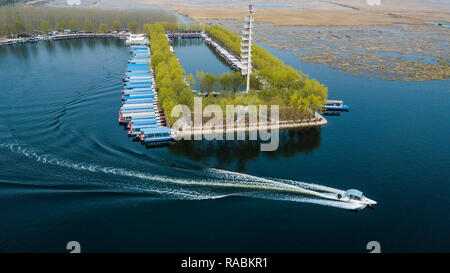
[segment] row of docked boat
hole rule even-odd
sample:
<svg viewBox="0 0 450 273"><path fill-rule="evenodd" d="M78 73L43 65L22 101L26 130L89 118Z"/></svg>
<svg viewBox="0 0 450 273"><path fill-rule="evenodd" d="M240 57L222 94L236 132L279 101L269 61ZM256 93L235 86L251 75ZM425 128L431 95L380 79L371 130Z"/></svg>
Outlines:
<svg viewBox="0 0 450 273"><path fill-rule="evenodd" d="M131 57L128 61L127 68L123 79L122 102L122 106L119 111L119 124L125 126L128 131L128 135L135 138L143 144L149 144L165 142L173 140L174 136L171 129L166 126L164 115L158 106L156 86L152 69L149 67L150 55L150 50L148 46L144 45L131 46Z"/></svg>
<svg viewBox="0 0 450 273"><path fill-rule="evenodd" d="M37 36L39 37L21 38L17 38L0 40L0 46L8 46L13 45L26 43L30 43L37 42L43 40L47 40L47 38L43 36Z"/></svg>
<svg viewBox="0 0 450 273"><path fill-rule="evenodd" d="M123 40L127 38L128 33L72 33L68 34L64 34L51 36L53 40L65 40L69 39L88 38L117 38Z"/></svg>

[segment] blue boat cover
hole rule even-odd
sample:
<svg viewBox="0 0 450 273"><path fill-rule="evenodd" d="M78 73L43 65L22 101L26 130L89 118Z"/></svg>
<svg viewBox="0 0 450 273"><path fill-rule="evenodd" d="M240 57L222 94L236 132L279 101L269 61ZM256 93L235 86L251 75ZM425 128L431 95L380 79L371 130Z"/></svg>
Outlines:
<svg viewBox="0 0 450 273"><path fill-rule="evenodd" d="M156 116L152 115L145 115L147 116L143 116L131 117L132 122L133 121L143 119L148 119Z"/></svg>
<svg viewBox="0 0 450 273"><path fill-rule="evenodd" d="M126 104L133 104L148 103L153 103L153 99L140 99L138 100L130 99L126 101Z"/></svg>
<svg viewBox="0 0 450 273"><path fill-rule="evenodd" d="M142 96L150 95L154 96L154 92L138 92L136 93L133 92L125 94L127 97L131 97Z"/></svg>

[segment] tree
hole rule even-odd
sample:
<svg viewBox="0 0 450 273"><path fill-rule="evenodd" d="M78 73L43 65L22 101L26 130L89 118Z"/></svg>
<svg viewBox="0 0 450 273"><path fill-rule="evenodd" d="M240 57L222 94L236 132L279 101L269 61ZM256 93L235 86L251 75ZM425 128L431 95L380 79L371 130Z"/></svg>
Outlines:
<svg viewBox="0 0 450 273"><path fill-rule="evenodd" d="M42 21L40 24L40 29L43 33L47 33L51 30L52 26L51 26L50 22L46 21Z"/></svg>
<svg viewBox="0 0 450 273"><path fill-rule="evenodd" d="M22 34L25 30L25 28L22 22L18 21L16 21L14 25L14 30L15 34Z"/></svg>
<svg viewBox="0 0 450 273"><path fill-rule="evenodd" d="M33 33L34 29L33 25L30 23L26 23L25 26L25 31L28 33Z"/></svg>
<svg viewBox="0 0 450 273"><path fill-rule="evenodd" d="M165 61L165 57L163 53L161 51L157 51L155 52L154 52L152 57L151 60L153 66L156 67L161 63Z"/></svg>
<svg viewBox="0 0 450 273"><path fill-rule="evenodd" d="M112 30L117 31L121 31L123 27L121 22L119 21L114 21L111 26Z"/></svg>
<svg viewBox="0 0 450 273"><path fill-rule="evenodd" d="M144 33L147 33L151 31L152 25L150 24L145 24L144 23L143 28Z"/></svg>
<svg viewBox="0 0 450 273"><path fill-rule="evenodd" d="M100 24L99 29L99 33L104 33L108 32L108 25L104 23L102 24Z"/></svg>
<svg viewBox="0 0 450 273"><path fill-rule="evenodd" d="M171 112L173 108L177 105L177 103L176 101L169 97L162 103L162 107L164 110L166 119L169 119L170 121L171 116Z"/></svg>
<svg viewBox="0 0 450 273"><path fill-rule="evenodd" d="M57 22L55 26L55 27L58 31L62 31L66 29L68 28L66 27L68 27L66 22L64 20L60 20L62 21Z"/></svg>
<svg viewBox="0 0 450 273"><path fill-rule="evenodd" d="M191 89L194 89L195 87L195 80L193 75L191 74L190 73L187 77L187 81L189 86L190 86Z"/></svg>
<svg viewBox="0 0 450 273"><path fill-rule="evenodd" d="M204 81L205 90L209 96L212 91L213 91L217 81L215 75L214 75L211 73L205 73L203 76L202 80Z"/></svg>
<svg viewBox="0 0 450 273"><path fill-rule="evenodd" d="M137 33L139 29L139 24L136 22L130 22L128 25L128 30L133 33Z"/></svg>
<svg viewBox="0 0 450 273"><path fill-rule="evenodd" d="M83 23L83 30L86 32L94 32L95 28L91 21L89 20L85 20Z"/></svg>
<svg viewBox="0 0 450 273"><path fill-rule="evenodd" d="M196 71L196 76L199 82L199 90L201 94L206 93L205 83L204 78L204 72L202 71Z"/></svg>
<svg viewBox="0 0 450 273"><path fill-rule="evenodd" d="M8 24L8 23L4 23L6 24L3 24L2 31L3 35L7 36L7 37L11 36L12 32L12 28L11 25Z"/></svg>
<svg viewBox="0 0 450 273"><path fill-rule="evenodd" d="M72 31L79 31L80 29L80 24L78 20L73 18L74 19L71 19L69 23L69 27L71 30Z"/></svg>
<svg viewBox="0 0 450 273"><path fill-rule="evenodd" d="M219 79L221 88L225 91L231 91L232 89L232 75L231 77L230 73L222 73L222 74Z"/></svg>

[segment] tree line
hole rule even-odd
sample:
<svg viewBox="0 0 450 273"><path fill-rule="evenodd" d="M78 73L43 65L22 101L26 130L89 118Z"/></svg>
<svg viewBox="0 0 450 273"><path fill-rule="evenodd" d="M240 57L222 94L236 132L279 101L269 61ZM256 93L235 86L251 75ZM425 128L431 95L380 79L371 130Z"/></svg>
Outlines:
<svg viewBox="0 0 450 273"><path fill-rule="evenodd" d="M16 21L13 26L6 23L2 25L1 32L4 36L8 37L12 35L17 35L26 33L30 34L34 32L39 31L43 33L48 33L54 30L59 31L63 31L68 29L72 32L77 32L82 31L90 33L96 32L99 33L106 33L110 31L120 31L127 27L130 32L135 33L139 31L140 27L137 22L130 22L126 27L119 21L113 21L110 27L107 23L100 23L97 29L90 20L85 20L82 24L76 19L72 18L68 23L64 20L58 21L54 26L48 21L43 21L39 23L39 28L35 28L29 24L24 25L21 21Z"/></svg>
<svg viewBox="0 0 450 273"><path fill-rule="evenodd" d="M201 25L197 24L181 24L174 22L161 22L167 34L167 32L170 32L174 33L177 32L198 32L203 30L203 28Z"/></svg>
<svg viewBox="0 0 450 273"><path fill-rule="evenodd" d="M132 11L116 11L93 9L78 8L74 9L64 8L47 8L16 6L2 6L0 9L0 35L7 36L14 34L30 33L34 31L38 31L47 32L51 30L57 30L70 29L76 31L82 30L88 32L106 32L110 30L122 30L125 28L133 32L141 32L141 26L145 23L152 23L158 21L176 21L176 17L164 11L147 10L146 12Z"/></svg>

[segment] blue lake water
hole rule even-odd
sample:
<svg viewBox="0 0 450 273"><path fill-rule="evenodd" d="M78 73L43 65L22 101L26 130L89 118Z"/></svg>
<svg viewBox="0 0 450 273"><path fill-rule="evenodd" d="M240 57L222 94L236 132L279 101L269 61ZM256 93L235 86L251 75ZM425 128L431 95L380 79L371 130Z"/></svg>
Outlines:
<svg viewBox="0 0 450 273"><path fill-rule="evenodd" d="M120 102L121 79L129 53L122 41L108 39L100 40L93 39L29 44L21 46L0 48L0 200L0 252L64 252L68 241L79 241L84 252L178 252L182 251L329 252L366 252L367 241L379 240L383 252L399 252L449 251L449 152L450 118L447 112L450 105L448 81L410 82L392 82L359 78L324 66L304 64L288 52L268 49L289 64L318 79L329 87L329 99L344 99L352 110L340 116L327 118L329 123L322 128L284 131L281 135L280 148L274 152L259 152L259 143L242 141L228 142L184 142L157 149L148 149L128 138L126 132L116 123ZM356 213L322 203L312 205L304 195L282 190L285 185L295 185L298 181L342 189L357 188L379 203L374 210L364 210ZM201 66L219 72L224 69L214 55L195 54L196 64L185 63L188 47L177 47L176 51L186 70Z"/></svg>

